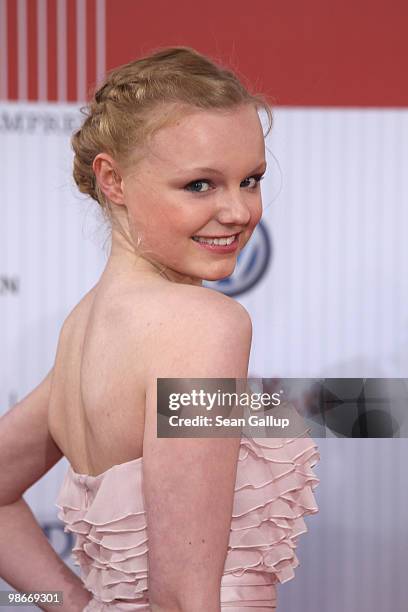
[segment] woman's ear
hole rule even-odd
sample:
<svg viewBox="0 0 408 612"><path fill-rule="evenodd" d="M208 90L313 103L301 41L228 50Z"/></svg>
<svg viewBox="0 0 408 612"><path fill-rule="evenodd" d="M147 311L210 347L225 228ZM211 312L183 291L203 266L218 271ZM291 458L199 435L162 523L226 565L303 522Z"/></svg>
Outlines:
<svg viewBox="0 0 408 612"><path fill-rule="evenodd" d="M123 182L113 158L109 155L105 153L100 153L94 158L93 165L93 169L99 187L110 202L120 205L124 204Z"/></svg>

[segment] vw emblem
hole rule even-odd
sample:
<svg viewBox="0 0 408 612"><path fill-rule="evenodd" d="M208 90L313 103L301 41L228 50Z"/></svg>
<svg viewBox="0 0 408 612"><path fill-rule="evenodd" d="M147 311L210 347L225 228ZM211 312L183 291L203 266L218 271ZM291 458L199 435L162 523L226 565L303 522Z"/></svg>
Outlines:
<svg viewBox="0 0 408 612"><path fill-rule="evenodd" d="M238 256L236 266L232 275L224 279L217 281L203 281L203 286L217 290L229 296L234 296L244 293L256 285L261 279L267 270L271 257L272 249L270 239L265 226L261 221L257 226L252 235L249 241Z"/></svg>

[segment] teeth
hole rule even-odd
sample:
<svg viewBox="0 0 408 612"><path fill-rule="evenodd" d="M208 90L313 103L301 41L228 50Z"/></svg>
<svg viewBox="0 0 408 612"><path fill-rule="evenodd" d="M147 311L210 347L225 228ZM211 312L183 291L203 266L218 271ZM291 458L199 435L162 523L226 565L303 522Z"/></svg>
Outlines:
<svg viewBox="0 0 408 612"><path fill-rule="evenodd" d="M203 243L218 245L229 245L234 241L236 236L235 235L227 238L205 238L201 237L193 236L193 240Z"/></svg>

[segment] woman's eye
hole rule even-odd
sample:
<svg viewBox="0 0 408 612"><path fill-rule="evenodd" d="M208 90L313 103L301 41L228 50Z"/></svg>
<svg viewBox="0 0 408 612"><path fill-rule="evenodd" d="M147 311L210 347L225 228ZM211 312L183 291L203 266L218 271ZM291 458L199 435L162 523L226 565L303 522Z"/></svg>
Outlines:
<svg viewBox="0 0 408 612"><path fill-rule="evenodd" d="M208 189L197 189L193 188L204 184L210 185L211 181L204 179L199 179L192 182L185 186L186 191L192 191L196 193L203 193L208 191ZM242 182L244 183L252 179L255 182L248 188L254 190L255 190L258 184L264 177L264 175L256 175L249 177Z"/></svg>
<svg viewBox="0 0 408 612"><path fill-rule="evenodd" d="M264 177L264 175L255 175L244 180L247 181L253 178L254 182L250 188L251 189L255 189L260 182Z"/></svg>
<svg viewBox="0 0 408 612"><path fill-rule="evenodd" d="M198 189L200 190L191 189L189 188L195 186L205 184L205 183L209 184L209 181L208 181L204 179L199 179L188 184L185 188L186 190L195 192L200 193L207 191L208 190L204 190Z"/></svg>

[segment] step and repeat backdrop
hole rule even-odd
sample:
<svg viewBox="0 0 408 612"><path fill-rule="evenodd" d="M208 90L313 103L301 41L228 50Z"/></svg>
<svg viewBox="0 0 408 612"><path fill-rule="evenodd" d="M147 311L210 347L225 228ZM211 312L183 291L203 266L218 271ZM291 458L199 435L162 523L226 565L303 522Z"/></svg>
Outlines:
<svg viewBox="0 0 408 612"><path fill-rule="evenodd" d="M402 3L360 2L349 8L338 2L292 3L290 8L265 0L250 9L245 2L225 3L208 2L201 7L162 0L155 3L103 0L0 0L0 415L38 384L53 364L59 330L68 313L99 278L109 254L109 232L95 204L77 192L73 182L70 136L81 120L80 107L108 69L164 45L189 45L229 65L256 88L271 97L275 125L266 140L268 171L261 187L265 213L229 280L207 284L241 302L252 315L254 333L249 375L255 377L379 377L408 379L408 95L408 87L401 77L404 54L408 49L402 30L408 11ZM316 492L320 513L306 520L310 535L299 544L297 578L279 587L278 600L282 610L309 612L368 612L375 609L403 612L408 593L405 571L408 563L407 478L403 467L408 460L407 439L349 439L334 435L317 440L322 458L315 470L321 482ZM47 475L26 492L25 497L56 550L69 565L73 541L56 516L55 500L68 464L64 457Z"/></svg>

